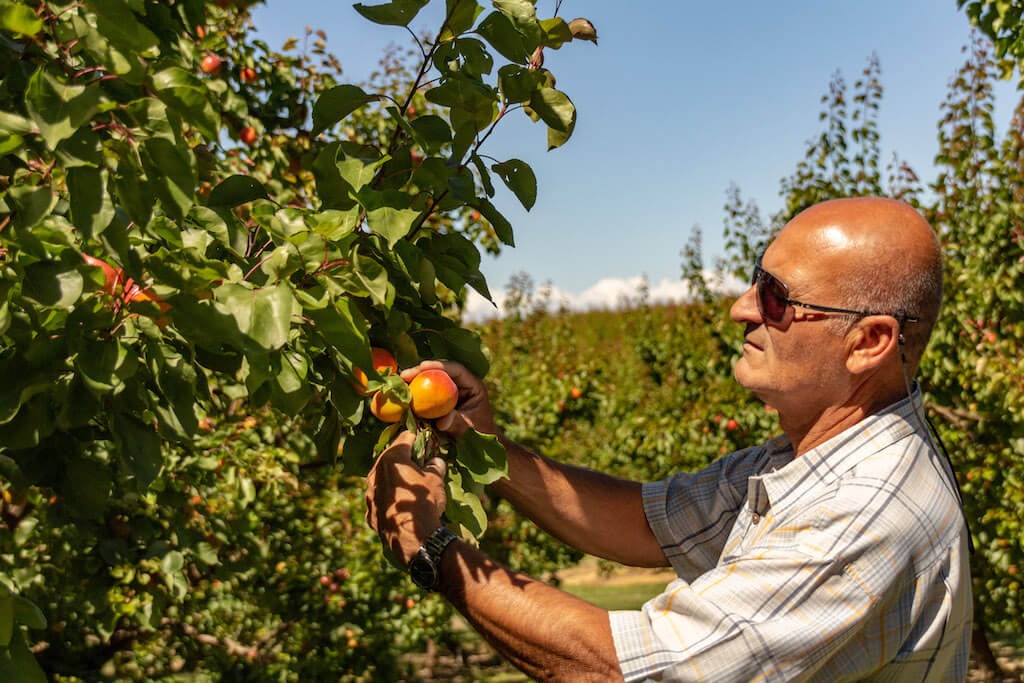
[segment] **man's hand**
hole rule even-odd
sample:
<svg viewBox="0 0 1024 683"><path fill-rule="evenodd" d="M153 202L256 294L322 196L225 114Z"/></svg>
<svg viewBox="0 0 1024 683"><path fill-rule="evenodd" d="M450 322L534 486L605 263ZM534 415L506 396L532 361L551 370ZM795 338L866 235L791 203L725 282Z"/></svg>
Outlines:
<svg viewBox="0 0 1024 683"><path fill-rule="evenodd" d="M425 361L419 365L403 371L400 376L408 383L422 371L429 369L443 369L452 379L459 389L459 399L455 410L435 421L435 427L457 438L468 429L475 429L481 433L494 435L498 433L484 383L461 364L453 361Z"/></svg>
<svg viewBox="0 0 1024 683"><path fill-rule="evenodd" d="M367 478L367 522L380 536L383 543L401 564L406 566L432 531L442 526L441 517L447 505L444 480L446 466L441 458L432 458L421 468L412 461L413 434L403 431L380 456Z"/></svg>

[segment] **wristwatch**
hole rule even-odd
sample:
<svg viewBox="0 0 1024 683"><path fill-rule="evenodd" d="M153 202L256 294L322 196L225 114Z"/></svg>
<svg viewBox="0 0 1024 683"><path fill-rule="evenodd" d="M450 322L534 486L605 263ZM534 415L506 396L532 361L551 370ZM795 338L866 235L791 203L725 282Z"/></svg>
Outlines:
<svg viewBox="0 0 1024 683"><path fill-rule="evenodd" d="M442 554L449 544L459 537L446 527L442 526L430 534L415 556L410 561L408 567L412 581L419 587L428 591L436 590L440 577L440 565Z"/></svg>

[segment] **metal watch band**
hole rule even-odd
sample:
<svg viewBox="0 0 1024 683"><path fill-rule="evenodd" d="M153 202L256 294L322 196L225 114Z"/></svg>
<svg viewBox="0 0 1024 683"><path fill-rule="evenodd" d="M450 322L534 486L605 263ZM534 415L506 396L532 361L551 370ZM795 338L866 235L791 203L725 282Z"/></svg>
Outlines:
<svg viewBox="0 0 1024 683"><path fill-rule="evenodd" d="M446 527L442 526L432 532L425 542L424 546L427 552L435 566L439 571L441 558L444 551L450 543L458 539L458 536Z"/></svg>

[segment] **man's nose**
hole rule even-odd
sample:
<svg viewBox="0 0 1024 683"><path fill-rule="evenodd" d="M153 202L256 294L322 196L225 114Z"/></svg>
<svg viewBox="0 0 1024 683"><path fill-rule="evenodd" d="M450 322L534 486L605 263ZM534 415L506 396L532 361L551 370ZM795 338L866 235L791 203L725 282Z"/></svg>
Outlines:
<svg viewBox="0 0 1024 683"><path fill-rule="evenodd" d="M759 324L763 322L756 300L756 287L752 284L744 293L739 296L730 308L730 317L734 322L741 323L755 323Z"/></svg>

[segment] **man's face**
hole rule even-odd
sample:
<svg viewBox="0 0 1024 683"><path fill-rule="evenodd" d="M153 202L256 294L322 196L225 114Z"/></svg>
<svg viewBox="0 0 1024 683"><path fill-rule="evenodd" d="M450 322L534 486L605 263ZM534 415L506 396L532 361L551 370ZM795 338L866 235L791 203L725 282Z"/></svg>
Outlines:
<svg viewBox="0 0 1024 683"><path fill-rule="evenodd" d="M831 316L788 305L783 321L775 323L765 321L757 306L757 287L751 286L732 306L730 313L733 320L746 326L742 356L734 367L734 375L738 382L768 404L778 409L781 416L799 419L801 414L811 415L841 399L841 391L848 386L849 378L845 365L844 338L834 332L827 321ZM839 306L838 296L832 286L834 275L830 275L829 260L807 246L781 235L765 253L761 266L789 286L790 298L828 305Z"/></svg>

